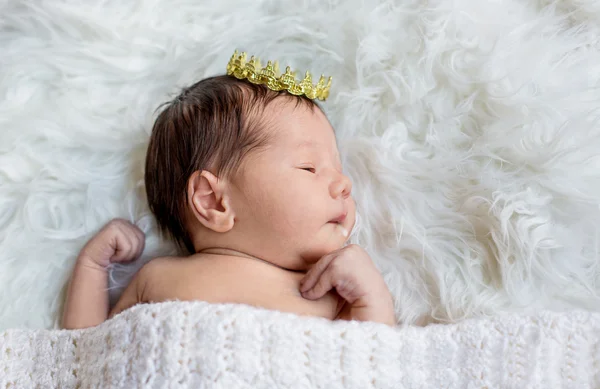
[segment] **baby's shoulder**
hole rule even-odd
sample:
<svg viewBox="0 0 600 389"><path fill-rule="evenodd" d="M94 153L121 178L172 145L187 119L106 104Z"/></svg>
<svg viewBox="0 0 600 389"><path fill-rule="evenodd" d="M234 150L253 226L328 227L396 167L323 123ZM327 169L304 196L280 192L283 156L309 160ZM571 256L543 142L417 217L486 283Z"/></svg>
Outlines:
<svg viewBox="0 0 600 389"><path fill-rule="evenodd" d="M143 265L135 276L142 281L153 280L157 278L162 278L168 273L172 273L173 271L177 271L178 264L177 257L169 257L167 256L163 257L157 257L152 259Z"/></svg>
<svg viewBox="0 0 600 389"><path fill-rule="evenodd" d="M187 260L185 257L166 256L154 258L148 262L140 269L136 275L136 280L138 287L141 302L155 302L162 301L178 284L185 283L186 274Z"/></svg>
<svg viewBox="0 0 600 389"><path fill-rule="evenodd" d="M167 270L172 269L177 265L179 261L183 260L183 257L167 256L157 257L152 259L143 265L144 266L140 269L140 273L145 273L146 275L150 275L158 272Z"/></svg>

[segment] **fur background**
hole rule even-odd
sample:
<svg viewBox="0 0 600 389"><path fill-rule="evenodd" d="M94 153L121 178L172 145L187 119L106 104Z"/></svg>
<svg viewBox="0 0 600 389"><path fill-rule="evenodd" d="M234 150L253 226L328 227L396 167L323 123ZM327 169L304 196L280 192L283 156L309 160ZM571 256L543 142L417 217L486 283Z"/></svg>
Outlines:
<svg viewBox="0 0 600 389"><path fill-rule="evenodd" d="M328 0L285 1L105 0L84 1L65 0L0 1L0 329L11 327L50 328L57 324L67 281L79 249L109 219L120 216L136 222L148 234L147 248L141 261L173 251L171 244L160 240L146 205L142 179L145 150L157 106L200 78L222 73L236 47L292 67L335 76L330 98L324 105L336 130L347 170L353 180L360 219L352 239L370 251L394 293L399 320L405 323L441 321L544 309L600 309L600 122L600 2L593 0L414 0L392 1ZM136 269L130 267L115 275L118 284Z"/></svg>

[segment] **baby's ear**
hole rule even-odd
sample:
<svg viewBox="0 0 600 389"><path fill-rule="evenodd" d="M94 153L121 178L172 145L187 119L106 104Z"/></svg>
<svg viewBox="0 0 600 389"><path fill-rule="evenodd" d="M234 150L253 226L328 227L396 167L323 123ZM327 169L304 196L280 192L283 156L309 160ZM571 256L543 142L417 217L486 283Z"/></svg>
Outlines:
<svg viewBox="0 0 600 389"><path fill-rule="evenodd" d="M227 183L223 180L221 180L209 171L204 170L194 172L188 180L188 203L195 218L204 226L216 232L227 232L233 228L235 215L231 206L227 192Z"/></svg>

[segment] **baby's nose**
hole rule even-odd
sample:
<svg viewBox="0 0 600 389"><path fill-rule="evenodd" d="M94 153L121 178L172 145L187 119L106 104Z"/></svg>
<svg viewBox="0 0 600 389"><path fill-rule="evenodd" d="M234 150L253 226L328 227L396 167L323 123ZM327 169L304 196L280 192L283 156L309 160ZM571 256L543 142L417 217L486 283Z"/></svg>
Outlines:
<svg viewBox="0 0 600 389"><path fill-rule="evenodd" d="M330 193L333 198L337 198L341 196L345 199L350 196L352 188L352 183L350 179L345 174L341 174L330 184Z"/></svg>

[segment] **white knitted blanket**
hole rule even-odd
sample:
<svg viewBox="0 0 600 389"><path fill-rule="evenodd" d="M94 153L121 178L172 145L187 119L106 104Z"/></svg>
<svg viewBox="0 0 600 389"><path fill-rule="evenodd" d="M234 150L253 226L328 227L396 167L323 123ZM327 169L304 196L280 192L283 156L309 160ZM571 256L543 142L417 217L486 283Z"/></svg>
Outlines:
<svg viewBox="0 0 600 389"><path fill-rule="evenodd" d="M77 331L9 330L0 334L0 388L178 388L183 387L206 388L465 388L600 388L600 313L544 313L534 316L508 316L487 320L470 320L452 325L433 325L423 328L392 328L374 323L336 322L230 304L214 305L201 302L173 302L135 307L95 328Z"/></svg>

